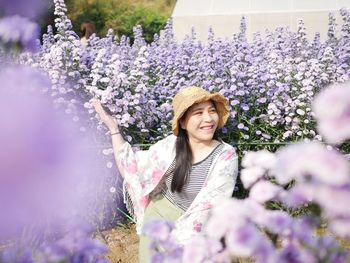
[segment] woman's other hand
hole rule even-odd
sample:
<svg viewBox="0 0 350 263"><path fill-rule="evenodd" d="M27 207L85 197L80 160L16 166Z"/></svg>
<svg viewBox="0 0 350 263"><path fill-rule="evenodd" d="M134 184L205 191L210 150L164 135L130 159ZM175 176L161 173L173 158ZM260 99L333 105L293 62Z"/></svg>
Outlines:
<svg viewBox="0 0 350 263"><path fill-rule="evenodd" d="M116 119L106 112L101 103L100 100L94 98L92 101L92 105L94 106L95 110L98 114L101 119L107 127L111 133L114 133L119 132L118 124Z"/></svg>

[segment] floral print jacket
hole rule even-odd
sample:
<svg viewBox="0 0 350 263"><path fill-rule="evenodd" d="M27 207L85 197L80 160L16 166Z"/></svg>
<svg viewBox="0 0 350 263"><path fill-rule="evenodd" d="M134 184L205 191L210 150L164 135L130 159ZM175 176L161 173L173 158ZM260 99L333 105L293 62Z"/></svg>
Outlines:
<svg viewBox="0 0 350 263"><path fill-rule="evenodd" d="M143 222L144 212L149 202L149 195L158 185L168 169L175 157L175 146L176 136L171 135L153 145L146 151L134 151L129 143L124 143L117 153L117 164L119 171L124 178L123 188L128 191L133 207L133 212L137 222L137 233L141 234ZM238 168L238 159L233 147L225 143L220 153L214 159L203 187L190 206L180 218L175 223L175 228L172 233L179 243L185 244L192 236L200 233L211 208L232 195L236 180Z"/></svg>

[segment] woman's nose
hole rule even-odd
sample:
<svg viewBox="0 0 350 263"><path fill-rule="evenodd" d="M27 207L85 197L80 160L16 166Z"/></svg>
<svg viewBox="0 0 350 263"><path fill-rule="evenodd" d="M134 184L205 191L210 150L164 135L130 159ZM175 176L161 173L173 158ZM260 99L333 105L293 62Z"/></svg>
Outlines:
<svg viewBox="0 0 350 263"><path fill-rule="evenodd" d="M212 122L213 118L209 111L204 111L203 116L203 120L208 122Z"/></svg>

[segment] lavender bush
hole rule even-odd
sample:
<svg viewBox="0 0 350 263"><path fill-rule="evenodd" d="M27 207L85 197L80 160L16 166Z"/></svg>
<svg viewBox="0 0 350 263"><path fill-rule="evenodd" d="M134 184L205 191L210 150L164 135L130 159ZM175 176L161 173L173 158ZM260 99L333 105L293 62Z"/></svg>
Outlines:
<svg viewBox="0 0 350 263"><path fill-rule="evenodd" d="M23 55L19 61L47 71L59 93L71 92L83 97L88 103L88 96L98 96L127 131L135 143L150 143L170 133L171 108L170 103L173 96L180 88L190 85L199 85L211 91L218 91L229 99L232 111L229 123L222 131L225 140L234 143L282 143L305 139L323 140L317 132L310 104L315 94L331 83L343 82L349 79L349 27L350 15L348 10L340 10L342 21L340 32L336 34L337 25L334 16L330 13L328 39L322 43L317 33L313 41L307 39L303 22L299 21L297 33L285 28L278 28L274 31L268 32L264 38L258 32L251 43L245 37L246 20L242 19L239 33L230 40L217 39L211 29L206 45L197 41L194 32L182 42L175 42L170 20L161 35L156 37L153 43L148 44L143 40L141 27L135 27L135 42L131 45L128 38L114 36L111 29L105 38L91 37L87 47L80 44L78 37L71 29L71 24L65 13L66 9L63 1L55 1L57 19L55 25L58 33L54 35L50 27L44 37L40 52L35 55ZM64 84L71 81L75 83L73 90L69 92ZM86 102L85 107L92 107Z"/></svg>

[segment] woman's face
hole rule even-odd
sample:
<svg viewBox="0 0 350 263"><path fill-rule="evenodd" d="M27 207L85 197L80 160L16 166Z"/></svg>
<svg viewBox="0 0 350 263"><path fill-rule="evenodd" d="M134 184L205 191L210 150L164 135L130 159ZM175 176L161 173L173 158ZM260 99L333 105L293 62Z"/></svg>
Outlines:
<svg viewBox="0 0 350 263"><path fill-rule="evenodd" d="M180 121L181 128L185 129L190 140L198 142L211 141L216 130L219 122L219 117L217 111L213 102L211 101L204 102L192 105L187 111L184 117Z"/></svg>

